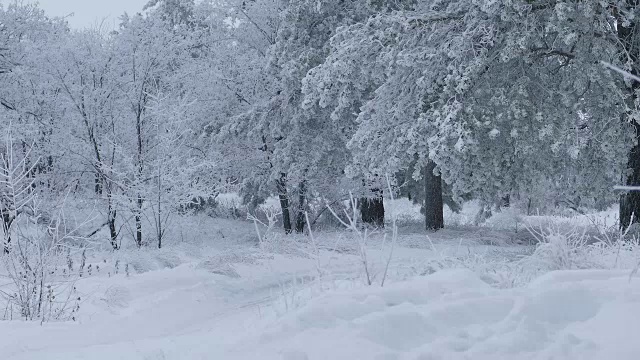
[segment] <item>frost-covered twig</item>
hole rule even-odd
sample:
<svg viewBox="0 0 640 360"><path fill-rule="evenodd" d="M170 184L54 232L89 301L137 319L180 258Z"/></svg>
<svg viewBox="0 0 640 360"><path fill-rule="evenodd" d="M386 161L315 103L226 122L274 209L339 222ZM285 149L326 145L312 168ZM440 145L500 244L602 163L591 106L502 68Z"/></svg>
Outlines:
<svg viewBox="0 0 640 360"><path fill-rule="evenodd" d="M309 233L310 238L312 243L314 254L314 256L316 260L316 268L318 275L318 279L320 283L320 287L322 287L322 268L320 262L320 253L312 231L311 224L309 221L308 213L306 211L305 214L305 219L308 227Z"/></svg>
<svg viewBox="0 0 640 360"><path fill-rule="evenodd" d="M270 208L262 208L262 212L263 212L267 220L267 225L256 216L249 213L247 215L247 220L252 221L254 225L256 233L258 237L259 245L261 250L264 250L264 244L266 240L267 235L270 234L273 229L277 223L277 217L281 215L281 212ZM266 229L263 233L260 232L259 225L263 225Z"/></svg>
<svg viewBox="0 0 640 360"><path fill-rule="evenodd" d="M635 81L640 82L640 77L639 77L628 72L610 63L601 60L601 64L607 68L616 72L617 72L627 78L631 79Z"/></svg>
<svg viewBox="0 0 640 360"><path fill-rule="evenodd" d="M391 200L390 205L392 224L392 237L391 248L388 257L386 261L385 268L381 282L381 287L384 287L385 282L393 255L397 241L398 234L397 221L397 214L395 213L394 198L390 180L387 173L386 178L390 199ZM385 235L385 243L386 241L386 233Z"/></svg>
<svg viewBox="0 0 640 360"><path fill-rule="evenodd" d="M75 292L75 278L64 270L66 260L74 247L83 242L84 238L80 234L80 229L86 226L90 220L71 226L67 221L64 211L64 203L60 208L44 225L41 220L40 202L34 199L32 207L35 215L22 214L16 218L15 225L12 231L14 238L10 245L8 253L3 257L3 262L10 284L7 285L4 298L11 306L19 311L20 317L27 320L33 320L38 319L42 322L54 319L75 319L75 314L78 309L80 299Z"/></svg>
<svg viewBox="0 0 640 360"><path fill-rule="evenodd" d="M345 208L344 212L347 220L345 221L341 219L329 205L326 206L331 213L346 229L352 231L356 236L358 244L358 249L361 263L365 274L367 285L372 285L374 280L371 273L368 257L368 252L367 248L368 240L372 234L367 227L363 231L358 225L358 218L357 213L358 205L357 200L350 192L350 203L352 211L351 215Z"/></svg>

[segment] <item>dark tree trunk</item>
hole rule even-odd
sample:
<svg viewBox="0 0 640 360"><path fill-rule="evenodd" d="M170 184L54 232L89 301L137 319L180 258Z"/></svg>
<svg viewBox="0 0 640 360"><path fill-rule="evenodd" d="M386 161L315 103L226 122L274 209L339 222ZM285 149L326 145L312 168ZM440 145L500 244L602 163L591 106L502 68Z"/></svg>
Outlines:
<svg viewBox="0 0 640 360"><path fill-rule="evenodd" d="M136 243L139 249L142 245L142 218L141 214L142 214L143 201L141 196L138 196L137 202L137 206L135 218L136 230Z"/></svg>
<svg viewBox="0 0 640 360"><path fill-rule="evenodd" d="M163 229L161 215L162 214L160 208L158 210L158 223L157 228L158 232L157 237L157 243L158 249L162 249Z"/></svg>
<svg viewBox="0 0 640 360"><path fill-rule="evenodd" d="M500 208L506 208L510 207L510 195L505 195L505 196L501 198L500 203Z"/></svg>
<svg viewBox="0 0 640 360"><path fill-rule="evenodd" d="M5 241L3 245L4 250L3 248L5 254L8 254L10 250L11 238L10 232L11 226L13 222L15 219L15 217L11 216L7 210L3 210L2 212L1 210L2 216L2 226L6 237Z"/></svg>
<svg viewBox="0 0 640 360"><path fill-rule="evenodd" d="M377 188L370 191L374 194L372 198L362 198L360 202L360 206L361 216L363 223L368 224L379 227L384 227L385 211L384 206L383 195L383 191Z"/></svg>
<svg viewBox="0 0 640 360"><path fill-rule="evenodd" d="M47 157L47 165L46 170L45 170L47 174L51 174L53 171L53 158L51 155ZM50 189L51 187L51 177L49 176L47 176L47 188ZM75 185L78 186L78 184Z"/></svg>
<svg viewBox="0 0 640 360"><path fill-rule="evenodd" d="M283 222L283 226L286 234L290 234L292 231L291 221L290 214L290 204L287 192L286 185L286 174L282 173L280 177L276 182L277 190L281 208Z"/></svg>
<svg viewBox="0 0 640 360"><path fill-rule="evenodd" d="M631 224L640 222L638 218L640 215L640 191L629 191L629 192L622 194L620 200L620 225L622 229L627 229ZM635 133L637 143L631 150L628 159L628 168L630 172L626 180L626 185L631 186L640 186L640 125L634 121L633 126Z"/></svg>
<svg viewBox="0 0 640 360"><path fill-rule="evenodd" d="M638 24L633 20L626 27L623 20L619 18L622 14L633 13L639 2L638 0L627 0L625 9L616 9L615 14L618 18L618 25L617 30L620 43L624 46L624 50L627 56L633 60L634 65L638 63L640 52L638 45L638 36L636 28ZM620 200L620 224L621 228L625 229L633 223L640 222L638 218L640 214L640 192L636 191L630 191L621 195ZM629 186L640 186L640 143L640 125L633 119L631 120L635 137L636 143L632 148L628 156L628 168L629 172L625 184ZM640 83L632 80L632 85L629 91L632 96L629 101L630 108L634 108L637 97L637 91L640 87ZM631 69L631 73L637 76L640 75L635 67Z"/></svg>
<svg viewBox="0 0 640 360"><path fill-rule="evenodd" d="M117 241L117 233L115 221L116 221L116 214L117 216L116 210L112 209L111 205L109 205L107 224L108 224L110 235L110 240L112 247L115 251L119 249L119 245Z"/></svg>
<svg viewBox="0 0 640 360"><path fill-rule="evenodd" d="M144 108L139 102L136 113L136 124L137 146L138 177L141 181L143 173L143 150L142 127L142 115ZM143 201L142 196L138 193L137 202L137 206L135 218L136 230L136 243L139 249L142 245L142 227L141 218L143 205Z"/></svg>
<svg viewBox="0 0 640 360"><path fill-rule="evenodd" d="M304 233L304 228L306 223L305 220L306 184L306 180L302 180L299 186L298 193L299 198L298 201L298 206L296 216L295 231L299 234Z"/></svg>
<svg viewBox="0 0 640 360"><path fill-rule="evenodd" d="M434 172L436 165L433 161L429 161L424 170L425 199L424 204L425 220L426 230L438 230L444 228L443 203L441 175L435 175Z"/></svg>

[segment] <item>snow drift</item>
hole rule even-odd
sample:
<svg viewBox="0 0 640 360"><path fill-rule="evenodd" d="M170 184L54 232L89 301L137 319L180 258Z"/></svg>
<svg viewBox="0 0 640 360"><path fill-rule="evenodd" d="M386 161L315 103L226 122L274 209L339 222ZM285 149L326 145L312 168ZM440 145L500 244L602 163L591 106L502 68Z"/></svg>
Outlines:
<svg viewBox="0 0 640 360"><path fill-rule="evenodd" d="M238 359L399 359L433 360L444 359L599 359L639 359L640 345L635 338L640 331L640 284L638 279L630 279L628 272L604 271L562 271L549 273L522 289L498 290L486 285L472 272L465 270L448 270L385 288L368 288L356 292L329 294L311 301L307 306L287 316L252 343L243 344L241 348L253 351L228 354Z"/></svg>

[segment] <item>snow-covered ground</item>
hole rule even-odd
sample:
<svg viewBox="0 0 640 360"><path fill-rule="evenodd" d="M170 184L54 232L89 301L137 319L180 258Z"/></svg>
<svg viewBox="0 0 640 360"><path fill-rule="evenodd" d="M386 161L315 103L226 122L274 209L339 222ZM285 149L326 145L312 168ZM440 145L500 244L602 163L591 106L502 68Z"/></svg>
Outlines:
<svg viewBox="0 0 640 360"><path fill-rule="evenodd" d="M247 222L203 217L185 223L180 235L163 249L124 250L116 253L96 252L87 256L93 270L77 281L80 308L75 322L30 323L19 321L0 321L0 359L143 359L156 360L179 359L413 359L418 360L461 359L640 359L640 342L634 340L640 332L640 278L632 276L638 253L636 248L622 247L612 254L595 246L583 252L564 252L566 244L551 243L535 252L535 261L529 256L534 250L523 233L500 228L462 226L428 235L409 226L401 228L399 240L394 248L384 288L380 285L391 248L381 235L372 237L366 251L374 285L365 286L362 258L352 235L341 231L326 231L315 234L315 247L307 236L276 237L267 249L258 249L253 224ZM597 269L552 271L556 255L568 257L598 257Z"/></svg>
<svg viewBox="0 0 640 360"><path fill-rule="evenodd" d="M637 359L640 354L640 344L634 339L640 330L640 285L629 281L629 273L610 271L569 271L548 273L525 288L514 290L498 290L489 286L469 270L445 270L431 275L382 288L367 288L358 291L335 293L312 300L310 304L280 320L251 342L241 344L232 354L235 358L274 359L560 359Z"/></svg>

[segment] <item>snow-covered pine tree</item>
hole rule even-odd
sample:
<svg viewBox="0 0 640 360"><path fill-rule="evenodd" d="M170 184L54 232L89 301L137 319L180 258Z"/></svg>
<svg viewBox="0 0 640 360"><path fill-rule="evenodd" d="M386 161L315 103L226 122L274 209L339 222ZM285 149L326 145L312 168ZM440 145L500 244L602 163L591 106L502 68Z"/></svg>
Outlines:
<svg viewBox="0 0 640 360"><path fill-rule="evenodd" d="M507 2L429 1L418 4L415 9L373 16L366 21L342 28L332 39L331 53L324 64L310 73L309 81L314 84L305 91L308 101L333 107L334 118L343 118L364 100L357 113L358 128L348 145L354 152L354 164L364 164L373 169L400 170L417 155L419 160L414 171L416 179L431 160L436 164L434 175L440 173L456 195L471 193L490 204L510 195L533 196L536 184L551 179L549 190L559 196L578 193L586 206L605 206L615 199L611 187L622 173L622 162L630 145L627 122L619 120L625 115L625 85L602 67L600 61L619 62L621 52L612 24L616 21L611 8L592 1L536 4L524 1Z"/></svg>
<svg viewBox="0 0 640 360"><path fill-rule="evenodd" d="M341 27L355 24L378 12L389 12L403 6L403 1L326 1L297 0L288 2L281 18L281 23L275 43L270 49L268 67L277 80L278 89L270 101L270 109L277 110L277 116L264 116L264 126L270 129L271 137L278 140L274 144L274 174L285 174L289 182L298 194L296 215L299 233L303 230L305 202L311 192L321 193L337 185L352 157L346 145L355 129L352 118L337 120L331 116L331 110L305 101L303 91L305 78L312 69L325 62L331 47L330 39ZM381 192L384 187L384 172L359 174L364 186L358 190L368 200L362 201L363 219L380 225L384 222Z"/></svg>

